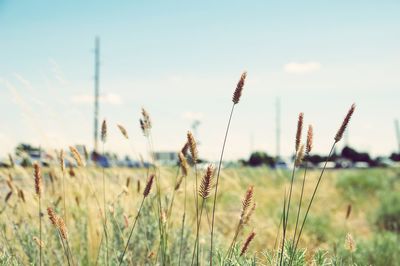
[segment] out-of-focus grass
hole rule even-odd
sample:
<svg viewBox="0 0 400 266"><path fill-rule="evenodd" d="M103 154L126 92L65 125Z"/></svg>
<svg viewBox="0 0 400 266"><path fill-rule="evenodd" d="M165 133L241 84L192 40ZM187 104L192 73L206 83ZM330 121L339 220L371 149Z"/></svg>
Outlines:
<svg viewBox="0 0 400 266"><path fill-rule="evenodd" d="M311 263L315 253L320 249L326 250L334 257L335 250L342 253L344 260L348 257L342 249L346 233L350 232L359 244L358 251L352 259L360 261L374 252L384 252L378 249L379 243L389 241L389 246L396 238L383 233L378 227L374 217L386 217L378 211L384 193L400 193L399 169L375 169L371 170L328 170L324 176L314 203L299 246L307 249L306 260ZM216 223L216 247L222 251L227 249L232 238L239 218L242 197L249 185L254 185L254 192L257 208L248 225L238 239L241 244L250 231L254 230L257 234L249 249L249 253L259 257L267 250L273 250L281 214L284 191L289 185L290 171L279 170L275 171L265 168L227 168L222 171L221 180L217 202ZM1 212L0 217L0 258L4 264L6 260L27 264L36 260L38 248L32 238L38 234L37 201L34 195L34 182L31 168L18 168L16 169L0 169ZM96 168L74 169L75 177L66 176L67 227L74 259L82 265L95 265L102 237L102 221L95 198L90 189L89 178L95 187L97 197L101 203L102 175L101 169ZM147 169L105 169L106 178L108 214L111 243L110 250L113 264L117 261L134 219L146 180ZM156 209L149 200L145 205L143 213L131 242L132 252L128 257L137 259L138 264L146 263L152 265L156 260L158 245ZM43 168L44 180L43 207L54 207L58 214L62 215L62 205L61 172L55 168ZM168 240L170 263L176 266L179 249L179 229L182 218L184 186L182 184L175 197L171 218L167 221L170 231ZM55 231L44 212L43 223L43 234L45 265L66 263ZM195 216L193 196L194 173L188 173L188 210L185 233L188 249L185 253L191 253L195 228ZM169 205L175 181L176 167L160 168L160 177L163 206ZM211 201L207 201L200 238L202 258L206 259L209 240ZM318 177L319 170L310 170L307 177L304 200L308 202ZM294 187L291 213L296 213L303 171L301 168L296 174ZM4 199L10 189L5 182L12 176L12 194L6 204ZM289 221L288 237L292 237L295 219L294 214ZM352 211L349 218L345 219L347 207L351 203ZM17 195L22 189L26 202ZM103 263L103 253L100 249L99 264ZM183 258L185 266L191 254ZM126 187L127 178L130 178L130 186ZM396 251L391 245L385 254L391 250ZM52 182L49 176L50 171L54 177ZM4 256L11 253L14 258Z"/></svg>

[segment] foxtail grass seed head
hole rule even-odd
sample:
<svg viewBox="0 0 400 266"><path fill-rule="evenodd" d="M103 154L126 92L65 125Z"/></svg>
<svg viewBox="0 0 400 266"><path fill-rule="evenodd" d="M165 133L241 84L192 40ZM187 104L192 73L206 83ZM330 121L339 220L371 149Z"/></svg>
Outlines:
<svg viewBox="0 0 400 266"><path fill-rule="evenodd" d="M13 193L13 191L9 191L6 196L5 199L5 203L7 203L10 199Z"/></svg>
<svg viewBox="0 0 400 266"><path fill-rule="evenodd" d="M65 163L64 154L64 150L61 149L59 156L59 160L61 172L64 173L65 173Z"/></svg>
<svg viewBox="0 0 400 266"><path fill-rule="evenodd" d="M247 213L244 217L243 220L243 224L248 224L252 215L254 212L256 208L256 202L255 204L254 202L252 207Z"/></svg>
<svg viewBox="0 0 400 266"><path fill-rule="evenodd" d="M303 160L304 156L304 144L301 144L301 145L297 152L296 159L295 163L296 167L300 166Z"/></svg>
<svg viewBox="0 0 400 266"><path fill-rule="evenodd" d="M179 157L179 161L182 173L183 176L187 176L189 167L187 162L186 158L182 152L180 152L178 156Z"/></svg>
<svg viewBox="0 0 400 266"><path fill-rule="evenodd" d="M49 219L53 225L57 227L58 225L58 221L57 223L58 218L53 209L49 207L48 206L47 211Z"/></svg>
<svg viewBox="0 0 400 266"><path fill-rule="evenodd" d="M129 139L127 132L127 130L121 125L117 125L117 126L119 129L122 135L127 139Z"/></svg>
<svg viewBox="0 0 400 266"><path fill-rule="evenodd" d="M101 139L103 143L105 143L107 138L107 125L106 120L103 120L101 128Z"/></svg>
<svg viewBox="0 0 400 266"><path fill-rule="evenodd" d="M67 231L67 230L64 220L63 221L62 217L58 217L57 221L57 225L59 230L62 237L62 238L66 240L68 236Z"/></svg>
<svg viewBox="0 0 400 266"><path fill-rule="evenodd" d="M352 205L350 204L348 204L346 214L346 218L345 216L346 220L347 220L350 216L352 209Z"/></svg>
<svg viewBox="0 0 400 266"><path fill-rule="evenodd" d="M212 184L212 180L214 173L214 169L213 165L209 165L207 168L200 185L199 192L200 197L201 197L204 199L206 199L210 194Z"/></svg>
<svg viewBox="0 0 400 266"><path fill-rule="evenodd" d="M188 131L187 136L187 138L191 155L194 163L196 163L198 159L198 154L197 145L195 139L193 135L190 131Z"/></svg>
<svg viewBox="0 0 400 266"><path fill-rule="evenodd" d="M35 191L38 197L40 197L42 192L41 181L42 183L42 176L41 169L38 163L37 162L33 164L34 169L35 187Z"/></svg>
<svg viewBox="0 0 400 266"><path fill-rule="evenodd" d="M140 119L140 125L144 135L146 136L150 136L149 135L152 125L150 117L147 111L143 108L142 109L142 119Z"/></svg>
<svg viewBox="0 0 400 266"><path fill-rule="evenodd" d="M355 110L356 105L354 104L353 103L349 110L346 116L343 121L341 126L338 131L334 139L336 144L338 142L342 139L342 138L345 131L352 116Z"/></svg>
<svg viewBox="0 0 400 266"><path fill-rule="evenodd" d="M298 119L296 135L295 144L295 151L297 152L299 150L300 146L302 132L303 126L303 122L304 114L302 113L300 113Z"/></svg>
<svg viewBox="0 0 400 266"><path fill-rule="evenodd" d="M238 103L241 97L245 81L245 80L247 76L247 71L243 72L239 81L238 82L232 98L233 103L236 104Z"/></svg>
<svg viewBox="0 0 400 266"><path fill-rule="evenodd" d="M186 141L184 145L181 150L182 154L186 157L188 152L189 147L189 143Z"/></svg>
<svg viewBox="0 0 400 266"><path fill-rule="evenodd" d="M251 232L249 236L248 236L241 249L240 257L241 256L243 256L246 252L248 249L250 244L254 238L256 234L254 233L256 232Z"/></svg>
<svg viewBox="0 0 400 266"><path fill-rule="evenodd" d="M308 128L307 136L306 147L306 154L309 155L312 149L313 145L313 129L312 125L309 125Z"/></svg>
<svg viewBox="0 0 400 266"><path fill-rule="evenodd" d="M26 202L25 197L24 191L21 189L19 189L18 192L18 197L25 203Z"/></svg>
<svg viewBox="0 0 400 266"><path fill-rule="evenodd" d="M356 249L356 244L351 234L349 232L346 236L345 245L345 247L350 253L354 253Z"/></svg>
<svg viewBox="0 0 400 266"><path fill-rule="evenodd" d="M242 206L241 219L243 219L243 218L247 212L248 208L249 208L253 198L253 194L254 188L253 186L249 186L246 192L244 199L242 201Z"/></svg>
<svg viewBox="0 0 400 266"><path fill-rule="evenodd" d="M143 193L143 196L146 197L148 196L152 187L152 186L154 179L155 176L153 175L151 175L147 183Z"/></svg>
<svg viewBox="0 0 400 266"><path fill-rule="evenodd" d="M70 146L70 151L72 155L78 166L82 167L86 166L85 165L82 159L80 154L76 148L72 146Z"/></svg>

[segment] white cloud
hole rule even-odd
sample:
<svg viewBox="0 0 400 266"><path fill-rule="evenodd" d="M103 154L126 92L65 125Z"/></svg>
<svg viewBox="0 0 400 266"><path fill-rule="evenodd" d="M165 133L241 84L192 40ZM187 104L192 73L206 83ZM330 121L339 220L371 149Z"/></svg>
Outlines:
<svg viewBox="0 0 400 266"><path fill-rule="evenodd" d="M122 104L122 100L120 96L118 94L110 93L105 93L107 94L100 95L99 98L99 102L101 103L114 105L118 105ZM79 94L81 95L76 95L71 98L72 103L85 104L90 104L94 102L94 95L84 94Z"/></svg>
<svg viewBox="0 0 400 266"><path fill-rule="evenodd" d="M320 68L321 70L321 64L318 62L311 61L309 62L305 62L301 63L295 62L291 62L284 65L284 71L288 73L302 74L314 72L319 70Z"/></svg>

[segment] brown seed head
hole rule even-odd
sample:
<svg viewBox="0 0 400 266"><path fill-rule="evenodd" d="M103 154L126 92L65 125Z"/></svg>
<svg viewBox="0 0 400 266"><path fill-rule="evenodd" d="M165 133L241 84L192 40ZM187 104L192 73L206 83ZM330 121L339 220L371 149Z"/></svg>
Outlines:
<svg viewBox="0 0 400 266"><path fill-rule="evenodd" d="M296 159L295 163L296 167L300 166L303 160L304 156L304 144L301 144L301 145L298 151L297 152Z"/></svg>
<svg viewBox="0 0 400 266"><path fill-rule="evenodd" d="M247 251L249 246L251 242L254 238L255 236L255 232L252 232L247 238L242 247L241 251L240 256L243 256L246 252Z"/></svg>
<svg viewBox="0 0 400 266"><path fill-rule="evenodd" d="M42 179L41 169L38 163L37 162L33 164L34 169L35 187L35 191L38 196L40 197L41 195L42 189L41 185Z"/></svg>
<svg viewBox="0 0 400 266"><path fill-rule="evenodd" d="M352 205L350 204L348 204L346 214L346 220L349 218L352 210Z"/></svg>
<svg viewBox="0 0 400 266"><path fill-rule="evenodd" d="M338 131L334 139L336 144L338 142L342 139L342 138L346 128L347 128L349 122L355 110L356 105L354 104L352 104L352 105L343 121L341 126Z"/></svg>
<svg viewBox="0 0 400 266"><path fill-rule="evenodd" d="M57 227L58 225L58 218L53 209L49 207L47 209L48 216L52 224Z"/></svg>
<svg viewBox="0 0 400 266"><path fill-rule="evenodd" d="M147 183L143 193L143 196L146 197L148 196L152 187L152 186L154 179L155 176L153 175L151 175Z"/></svg>
<svg viewBox="0 0 400 266"><path fill-rule="evenodd" d="M78 166L83 167L84 167L85 164L84 163L80 155L80 154L76 148L72 146L70 146L70 151L72 155Z"/></svg>
<svg viewBox="0 0 400 266"><path fill-rule="evenodd" d="M212 180L214 173L214 169L213 165L209 165L204 175L200 185L199 192L200 197L201 197L204 199L206 199L210 194L212 184Z"/></svg>
<svg viewBox="0 0 400 266"><path fill-rule="evenodd" d="M198 159L198 154L197 145L193 135L190 131L188 131L187 136L187 138L191 155L194 163L196 163Z"/></svg>
<svg viewBox="0 0 400 266"><path fill-rule="evenodd" d="M313 129L312 125L309 125L307 135L306 150L306 154L309 155L312 149L313 145Z"/></svg>
<svg viewBox="0 0 400 266"><path fill-rule="evenodd" d="M244 199L243 198L242 203L241 220L242 220L245 215L246 214L249 207L251 203L253 198L253 194L254 188L253 186L249 186L246 192Z"/></svg>
<svg viewBox="0 0 400 266"><path fill-rule="evenodd" d="M189 143L186 141L184 145L181 150L182 154L185 156L187 156L188 151L189 147Z"/></svg>
<svg viewBox="0 0 400 266"><path fill-rule="evenodd" d="M7 203L11 197L13 193L13 191L9 191L6 196L5 199L5 203Z"/></svg>
<svg viewBox="0 0 400 266"><path fill-rule="evenodd" d="M107 124L105 118L102 123L101 132L101 139L103 143L105 143L107 138Z"/></svg>
<svg viewBox="0 0 400 266"><path fill-rule="evenodd" d="M180 152L178 156L179 157L179 161L182 173L183 176L187 176L189 167L187 162L186 158L182 152Z"/></svg>
<svg viewBox="0 0 400 266"><path fill-rule="evenodd" d="M295 144L295 151L297 152L300 146L302 131L303 126L303 122L304 114L302 113L300 113L298 119L296 135Z"/></svg>
<svg viewBox="0 0 400 266"><path fill-rule="evenodd" d="M127 130L121 125L117 125L117 126L119 129L122 135L127 139L129 139L127 132Z"/></svg>
<svg viewBox="0 0 400 266"><path fill-rule="evenodd" d="M24 193L22 189L18 189L18 195L20 199L24 202L26 202Z"/></svg>
<svg viewBox="0 0 400 266"><path fill-rule="evenodd" d="M235 90L232 99L233 103L236 104L238 103L242 94L243 89L246 77L247 77L247 72L243 72Z"/></svg>
<svg viewBox="0 0 400 266"><path fill-rule="evenodd" d="M253 204L252 208L248 211L246 215L244 216L242 224L249 224L247 223L251 220L250 219L256 208L256 203L253 203Z"/></svg>
<svg viewBox="0 0 400 266"><path fill-rule="evenodd" d="M67 233L67 229L64 221L62 218L63 217L58 217L57 222L57 226L63 239L67 239L68 235Z"/></svg>

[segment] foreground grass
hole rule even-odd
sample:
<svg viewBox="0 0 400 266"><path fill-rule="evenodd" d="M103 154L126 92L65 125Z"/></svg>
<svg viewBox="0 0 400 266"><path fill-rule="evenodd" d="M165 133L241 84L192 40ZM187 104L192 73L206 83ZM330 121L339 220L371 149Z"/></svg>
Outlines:
<svg viewBox="0 0 400 266"><path fill-rule="evenodd" d="M400 215L399 211L390 207L397 199L385 199L388 194L400 194L399 169L375 169L371 170L328 170L319 190L300 242L300 250L293 265L311 264L322 265L329 263L336 265L396 265L400 254L397 222ZM239 218L242 198L249 185L254 185L254 197L257 207L249 222L240 233L234 249L234 254L226 265L275 265L278 251L277 235L281 219L283 193L290 181L290 171L273 171L266 168L229 168L222 171L218 197L218 208L215 217L215 246L218 251L215 255L216 265L222 265L227 251L234 235ZM123 263L129 265L157 265L163 252L164 265L177 265L182 241L184 249L182 253L181 265L190 265L196 234L196 213L193 193L194 173L190 171L187 178L188 198L185 230L182 239L180 229L182 220L184 200L184 185L176 191L172 210L167 209L171 204L177 168L160 168L159 178L162 195L162 221L168 229L164 244L160 246L156 192L151 193L144 205ZM5 265L24 265L37 263L39 254L37 239L39 235L39 222L37 218L38 199L35 195L32 169L17 168L13 169L0 169L1 208L0 213L0 264ZM74 175L66 174L65 183L66 217L71 254L77 265L106 265L102 216L89 183L94 184L94 192L100 196L102 191L102 170L97 168L74 168ZM108 218L108 247L111 265L117 264L126 243L130 228L137 214L148 173L147 169L106 169L106 214ZM44 212L42 218L42 259L44 265L68 265L57 233ZM59 215L63 214L62 175L58 167L43 169L43 182L42 209L52 207ZM200 235L200 265L207 265L209 248L212 205L210 201L205 203ZM305 200L308 201L314 187L319 171L309 170L305 188ZM297 178L294 185L292 204L294 214L300 192L301 178ZM245 254L240 256L241 248L247 236L253 231L257 234ZM352 251L346 249L345 240L348 233L352 234L357 248ZM295 224L295 215L288 220L289 225ZM293 234L291 225L287 235ZM303 169L295 173L300 177ZM290 247L285 251L290 255Z"/></svg>

